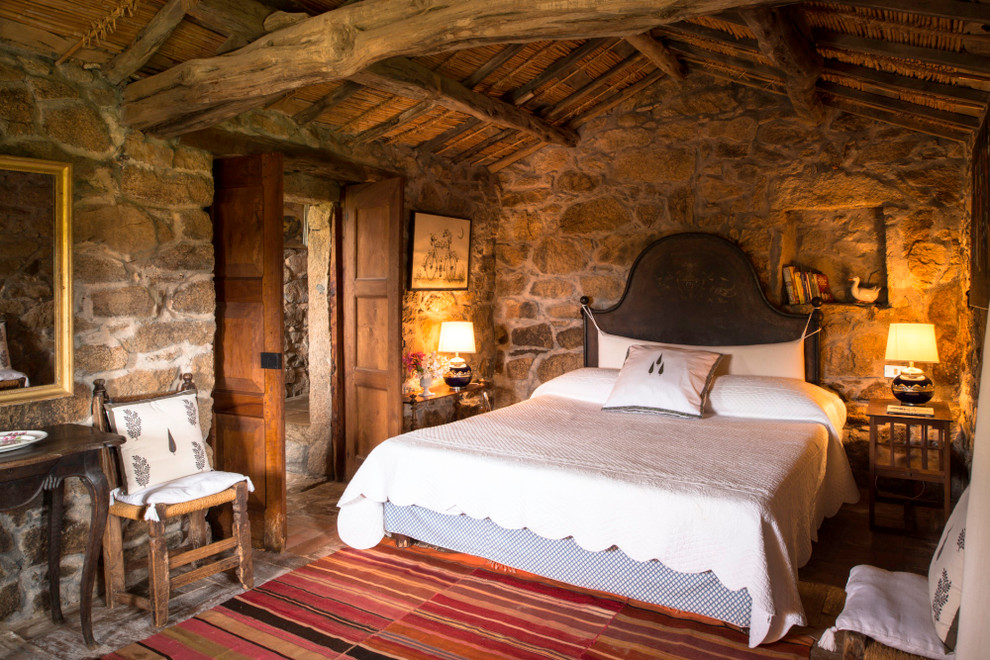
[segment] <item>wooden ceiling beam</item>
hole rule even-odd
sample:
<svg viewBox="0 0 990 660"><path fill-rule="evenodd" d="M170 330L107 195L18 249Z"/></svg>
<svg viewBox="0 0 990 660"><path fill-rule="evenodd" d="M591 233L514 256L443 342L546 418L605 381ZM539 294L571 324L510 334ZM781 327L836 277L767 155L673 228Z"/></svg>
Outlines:
<svg viewBox="0 0 990 660"><path fill-rule="evenodd" d="M662 71L656 70L635 83L623 89L606 101L571 121L568 125L575 128L608 111L630 98L638 94L643 90L652 85L666 76Z"/></svg>
<svg viewBox="0 0 990 660"><path fill-rule="evenodd" d="M314 121L328 109L333 106L339 104L352 96L363 88L363 86L352 81L345 81L344 83L331 92L317 100L307 107L293 115L293 118L299 125L304 126Z"/></svg>
<svg viewBox="0 0 990 660"><path fill-rule="evenodd" d="M927 48L826 31L818 31L814 34L817 45L847 51L866 53L874 56L917 61L951 69L966 77L977 77L982 80L990 80L990 58L978 55Z"/></svg>
<svg viewBox="0 0 990 660"><path fill-rule="evenodd" d="M293 89L354 75L374 62L397 56L413 56L500 43L597 38L635 33L693 16L716 13L736 6L772 4L778 0L697 0L688 4L680 0L502 0L496 3L484 0L364 0L307 19L267 35L224 57L188 60L161 73L131 83L124 91L123 120L134 128L161 133L165 126L172 135L179 134L208 114L215 123L232 116L233 107L243 108L250 99L286 93Z"/></svg>
<svg viewBox="0 0 990 660"><path fill-rule="evenodd" d="M497 125L522 131L547 142L571 146L578 142L578 135L569 129L553 126L521 109L489 96L475 92L457 82L408 59L396 57L372 64L366 69L349 76L351 80L400 96L421 101L430 101L454 111L463 113Z"/></svg>
<svg viewBox="0 0 990 660"><path fill-rule="evenodd" d="M615 65L610 72L597 79L592 80L563 99L555 105L542 112L541 116L548 121L555 121L570 112L575 106L594 94L600 89L610 86L613 75L618 73L641 61L645 57L638 52L634 53Z"/></svg>
<svg viewBox="0 0 990 660"><path fill-rule="evenodd" d="M903 76L849 63L827 60L825 64L825 72L852 79L897 94L919 94L935 98L962 108L978 112L985 110L990 100L990 92L957 85L952 85Z"/></svg>
<svg viewBox="0 0 990 660"><path fill-rule="evenodd" d="M169 0L140 31L128 47L114 58L104 70L107 77L113 84L120 84L142 68L145 64L168 38L186 15L189 8L195 4L196 0Z"/></svg>
<svg viewBox="0 0 990 660"><path fill-rule="evenodd" d="M820 89L832 95L847 98L868 106L893 113L901 113L916 118L921 118L931 123L941 125L951 130L957 129L971 134L979 127L980 118L967 115L940 110L898 99L859 90L822 80L819 84Z"/></svg>
<svg viewBox="0 0 990 660"><path fill-rule="evenodd" d="M189 17L195 22L213 31L228 37L217 51L218 55L241 48L266 33L265 21L275 10L255 0L201 0L198 4L187 12Z"/></svg>
<svg viewBox="0 0 990 660"><path fill-rule="evenodd" d="M587 41L551 64L538 75L520 87L507 93L505 99L516 106L522 105L534 97L537 89L567 70L594 51L606 44L606 39L592 39Z"/></svg>
<svg viewBox="0 0 990 660"><path fill-rule="evenodd" d="M499 68L509 61L525 47L525 44L508 44L496 55L461 82L466 87L472 89Z"/></svg>
<svg viewBox="0 0 990 660"><path fill-rule="evenodd" d="M358 134L354 139L359 142L365 142L373 140L383 135L396 127L413 120L431 111L435 106L434 102L428 101L422 101L389 119L377 125Z"/></svg>
<svg viewBox="0 0 990 660"><path fill-rule="evenodd" d="M443 147L448 141L477 126L483 123L478 119L470 116L468 119L452 127L432 138L417 145L417 149L434 152Z"/></svg>
<svg viewBox="0 0 990 660"><path fill-rule="evenodd" d="M774 8L759 7L742 12L743 19L756 37L762 53L781 71L792 106L799 117L811 124L818 125L824 120L826 112L815 86L823 68L822 59L806 36L801 33L796 25L788 7Z"/></svg>
<svg viewBox="0 0 990 660"><path fill-rule="evenodd" d="M548 143L538 142L530 146L521 148L516 152L499 160L488 167L489 171L496 172L548 146Z"/></svg>
<svg viewBox="0 0 990 660"><path fill-rule="evenodd" d="M974 129L963 129L938 121L932 121L923 116L910 114L889 109L872 99L866 97L862 100L853 95L842 93L833 95L826 92L825 101L830 107L834 107L845 112L901 127L910 130L965 143L972 137Z"/></svg>
<svg viewBox="0 0 990 660"><path fill-rule="evenodd" d="M895 12L900 12L946 19L978 22L990 24L990 4L951 0L912 0L908 3L901 0L842 0L841 4Z"/></svg>
<svg viewBox="0 0 990 660"><path fill-rule="evenodd" d="M656 40L648 33L643 34L626 36L625 40L639 52L665 73L678 80L683 80L685 76L685 66L667 46Z"/></svg>
<svg viewBox="0 0 990 660"><path fill-rule="evenodd" d="M483 150L508 138L514 131L511 129L502 129L489 137L464 150L464 151L452 157L452 160L457 163L461 163L466 161Z"/></svg>

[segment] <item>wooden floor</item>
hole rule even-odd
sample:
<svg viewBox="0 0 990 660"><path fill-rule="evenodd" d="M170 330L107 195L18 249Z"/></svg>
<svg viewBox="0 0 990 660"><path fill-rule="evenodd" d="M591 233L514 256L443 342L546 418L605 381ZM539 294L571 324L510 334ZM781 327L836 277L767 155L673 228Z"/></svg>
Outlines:
<svg viewBox="0 0 990 660"><path fill-rule="evenodd" d="M801 581L818 582L843 587L852 565L866 563L890 570L903 570L926 574L942 525L938 517L925 510L918 510L915 523L919 531L904 533L869 530L865 496L858 504L845 506L837 516L824 522L810 562L800 570ZM89 651L83 644L76 611L66 610L67 625L56 626L45 620L37 620L12 630L0 628L0 657L23 659L44 657L66 659L95 657L155 633L147 613L123 606L108 611L98 600L93 613L95 635L102 645L95 651ZM260 551L255 552L255 583L260 583L333 552L342 545L336 533L336 502L343 489L343 484L331 482L317 483L299 479L290 481L287 552L278 555ZM226 575L220 575L183 589L173 600L170 610L170 622L187 618L224 601L239 592L237 583ZM901 507L887 506L878 509L878 524L904 526ZM827 658L832 655L818 652L812 658Z"/></svg>

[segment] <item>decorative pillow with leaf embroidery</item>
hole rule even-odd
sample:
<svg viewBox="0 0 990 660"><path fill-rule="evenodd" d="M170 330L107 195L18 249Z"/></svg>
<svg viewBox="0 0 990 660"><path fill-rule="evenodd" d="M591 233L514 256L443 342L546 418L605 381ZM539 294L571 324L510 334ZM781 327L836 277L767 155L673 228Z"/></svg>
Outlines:
<svg viewBox="0 0 990 660"><path fill-rule="evenodd" d="M113 430L126 438L120 449L122 465L126 483L122 487L129 494L182 477L210 470L199 420L197 397L195 391L187 391L132 403L107 404L106 408Z"/></svg>
<svg viewBox="0 0 990 660"><path fill-rule="evenodd" d="M717 353L699 350L689 350L661 344L631 346L610 394L602 410L606 411L648 413L685 417L701 417L703 413L716 368L722 356Z"/></svg>
<svg viewBox="0 0 990 660"><path fill-rule="evenodd" d="M928 578L932 617L938 637L942 640L948 650L953 650L956 643L958 623L958 613L961 601L967 512L969 492L967 488L955 506L949 519L946 524L930 565Z"/></svg>
<svg viewBox="0 0 990 660"><path fill-rule="evenodd" d="M11 369L12 366L8 350L7 340L6 323L5 321L0 321L0 369Z"/></svg>

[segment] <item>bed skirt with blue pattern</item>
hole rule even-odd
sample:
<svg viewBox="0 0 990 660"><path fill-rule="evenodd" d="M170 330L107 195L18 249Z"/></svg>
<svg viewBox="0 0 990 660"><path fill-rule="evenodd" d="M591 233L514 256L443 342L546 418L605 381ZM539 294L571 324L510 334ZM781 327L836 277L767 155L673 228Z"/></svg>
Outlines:
<svg viewBox="0 0 990 660"><path fill-rule="evenodd" d="M501 564L573 585L599 590L710 617L744 627L749 626L752 601L746 589L730 591L710 571L692 574L673 571L658 561L639 562L631 559L617 547L597 553L583 549L570 537L558 540L546 539L526 529L512 530L502 528L488 519L480 520L464 515L447 515L417 506L398 506L386 501L384 508L385 527L388 532L402 534L432 545L485 558Z"/></svg>

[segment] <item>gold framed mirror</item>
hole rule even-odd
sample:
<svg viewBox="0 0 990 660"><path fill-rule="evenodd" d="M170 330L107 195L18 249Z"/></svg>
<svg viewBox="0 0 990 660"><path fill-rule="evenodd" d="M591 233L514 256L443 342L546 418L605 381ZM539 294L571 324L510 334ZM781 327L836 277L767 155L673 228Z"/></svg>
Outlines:
<svg viewBox="0 0 990 660"><path fill-rule="evenodd" d="M72 172L69 163L0 155L0 406L70 396L73 392L73 312L71 270L72 245L71 234Z"/></svg>

